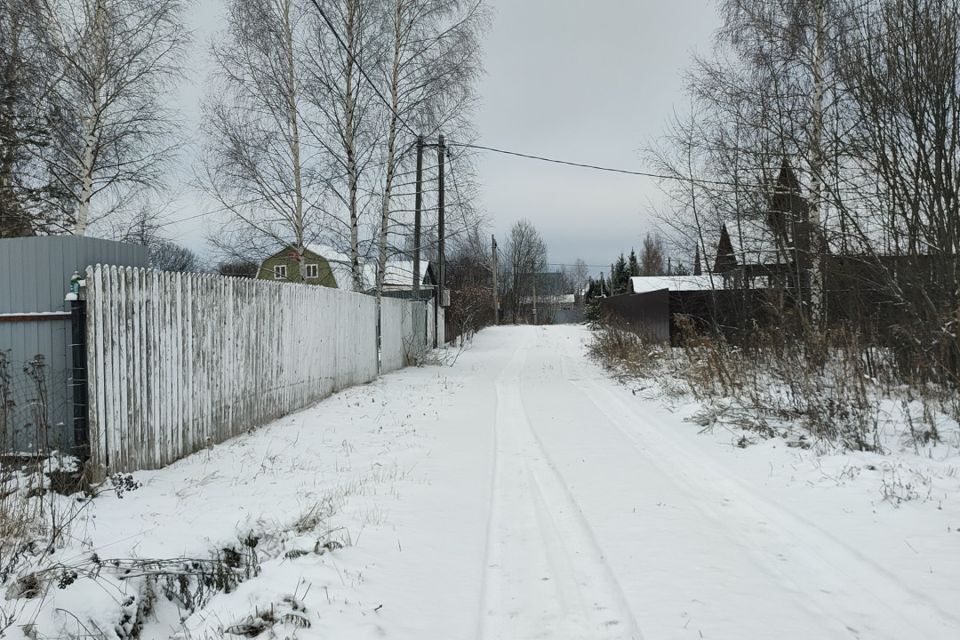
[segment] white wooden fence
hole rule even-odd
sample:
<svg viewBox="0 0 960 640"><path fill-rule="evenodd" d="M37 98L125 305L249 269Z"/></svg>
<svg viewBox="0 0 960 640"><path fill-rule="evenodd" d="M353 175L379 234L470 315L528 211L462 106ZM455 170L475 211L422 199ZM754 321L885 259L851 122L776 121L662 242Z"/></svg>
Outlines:
<svg viewBox="0 0 960 640"><path fill-rule="evenodd" d="M313 403L345 387L370 381L377 377L376 309L375 298L341 290L207 275L166 273L139 269L96 266L87 270L89 425L92 468L95 474L158 468L205 447L237 435ZM414 322L404 322L423 310L424 304L390 300L384 311L384 370L393 370L405 364L396 347L417 340L412 334Z"/></svg>
<svg viewBox="0 0 960 640"><path fill-rule="evenodd" d="M402 368L433 346L434 312L433 303L414 303L404 300L383 297L381 308L381 366L384 373Z"/></svg>

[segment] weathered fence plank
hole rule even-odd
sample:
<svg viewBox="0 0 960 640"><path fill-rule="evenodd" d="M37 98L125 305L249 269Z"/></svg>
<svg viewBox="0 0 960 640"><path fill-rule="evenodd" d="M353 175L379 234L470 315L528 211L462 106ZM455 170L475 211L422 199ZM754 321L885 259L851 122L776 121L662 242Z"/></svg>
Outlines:
<svg viewBox="0 0 960 640"><path fill-rule="evenodd" d="M166 273L98 266L87 269L91 465L96 474L158 468L209 445L220 442L313 403L342 388L372 380L378 374L375 298L341 290L193 274ZM420 302L383 299L381 352L383 372L403 367L411 353L432 346L432 307Z"/></svg>

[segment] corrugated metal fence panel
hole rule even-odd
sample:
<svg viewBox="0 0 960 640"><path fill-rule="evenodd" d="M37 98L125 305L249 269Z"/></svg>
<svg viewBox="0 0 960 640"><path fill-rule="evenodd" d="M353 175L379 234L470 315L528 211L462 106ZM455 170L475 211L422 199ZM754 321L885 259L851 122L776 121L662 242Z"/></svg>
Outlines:
<svg viewBox="0 0 960 640"><path fill-rule="evenodd" d="M427 303L426 324L426 335L427 345L432 349L434 342L435 328L435 306L432 300Z"/></svg>
<svg viewBox="0 0 960 640"><path fill-rule="evenodd" d="M71 327L69 317L51 319L51 317L19 318L16 322L0 322L0 351L5 352L8 360L8 388L15 405L7 407L0 419L8 428L0 428L0 452L30 453L53 449L69 451L73 448L71 380L70 337ZM0 314L34 314L69 311L69 306L64 300L74 271L83 273L87 266L101 262L108 262L119 265L146 266L148 257L145 247L92 238L69 236L37 237L0 239ZM42 386L23 371L39 355L43 355Z"/></svg>
<svg viewBox="0 0 960 640"><path fill-rule="evenodd" d="M610 321L619 323L652 342L670 342L670 294L667 289L639 294L625 294L601 299L601 312Z"/></svg>
<svg viewBox="0 0 960 640"><path fill-rule="evenodd" d="M381 304L381 366L384 373L400 369L405 365L407 353L413 346L404 343L412 338L410 329L405 329L405 318L412 315L412 304L399 299L383 298Z"/></svg>
<svg viewBox="0 0 960 640"><path fill-rule="evenodd" d="M445 327L446 323L445 316L445 308L441 307L438 314L439 320L437 325L437 329L439 333L438 345L442 346L446 344L446 340Z"/></svg>
<svg viewBox="0 0 960 640"><path fill-rule="evenodd" d="M432 342L428 342L428 315L430 306L428 302L422 302L413 306L411 313L411 330L414 337L416 347L422 350L428 348L432 348Z"/></svg>
<svg viewBox="0 0 960 640"><path fill-rule="evenodd" d="M439 330L439 338L436 343L442 347L445 343L445 309L441 307L435 311L435 305L433 300L427 303L426 324L426 339L428 348L433 348L434 340L434 334Z"/></svg>
<svg viewBox="0 0 960 640"><path fill-rule="evenodd" d="M90 420L92 463L101 473L160 467L211 444L217 443L313 403L342 388L372 380L377 376L376 301L371 297L335 289L192 274L178 274L99 266L87 270L88 348L91 405Z"/></svg>
<svg viewBox="0 0 960 640"><path fill-rule="evenodd" d="M32 453L54 449L69 451L73 444L72 431L69 427L70 406L68 393L69 383L68 348L70 327L69 322L44 320L12 323L0 323L0 346L5 364L0 372L0 445L0 453ZM28 374L32 362L42 362L37 356L42 356L43 367L34 369L37 379Z"/></svg>
<svg viewBox="0 0 960 640"><path fill-rule="evenodd" d="M147 248L141 246L93 238L70 236L46 236L38 237L0 239L0 313L21 313L58 311L64 309L64 295L68 290L71 277L75 270L82 274L86 267L97 263L124 266L146 267L148 260Z"/></svg>

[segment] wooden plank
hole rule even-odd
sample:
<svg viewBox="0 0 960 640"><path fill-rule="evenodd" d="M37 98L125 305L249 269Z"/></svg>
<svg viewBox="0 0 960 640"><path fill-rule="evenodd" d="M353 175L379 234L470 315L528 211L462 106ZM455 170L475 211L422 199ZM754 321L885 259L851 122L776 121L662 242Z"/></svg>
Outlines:
<svg viewBox="0 0 960 640"><path fill-rule="evenodd" d="M87 291L87 324L86 328L88 371L88 436L90 451L90 470L94 483L102 479L102 469L105 464L103 446L104 446L102 409L103 405L102 396L104 378L102 372L102 346L100 342L102 334L102 306L99 302L100 292L96 282L100 268L88 267L86 271Z"/></svg>
<svg viewBox="0 0 960 640"><path fill-rule="evenodd" d="M120 456L121 464L118 470L126 472L135 467L130 458L131 449L130 442L131 435L129 427L130 416L129 407L130 375L129 366L131 358L129 348L131 328L129 314L129 303L127 295L129 280L126 269L118 269L118 301L121 308L117 324L119 344L118 361L119 380L118 389L120 401L117 429L120 435L121 449Z"/></svg>
<svg viewBox="0 0 960 640"><path fill-rule="evenodd" d="M135 319L137 338L136 350L137 354L135 366L136 376L136 396L137 404L135 408L138 422L137 427L140 441L139 454L143 459L143 465L149 469L157 468L154 462L152 452L152 437L149 426L149 405L147 391L149 365L150 361L147 346L147 319L149 301L145 293L145 272L141 269L134 269L133 273L136 293L136 306L137 314Z"/></svg>
<svg viewBox="0 0 960 640"><path fill-rule="evenodd" d="M122 361L120 357L121 346L120 335L122 328L123 313L119 293L120 286L117 269L113 267L108 267L106 272L109 277L109 300L107 310L110 316L109 334L106 336L109 343L111 381L112 385L109 394L111 401L111 414L109 418L109 439L111 446L109 471L118 471L123 469L123 448L120 430L121 414L121 393L120 389L122 381L120 364Z"/></svg>
<svg viewBox="0 0 960 640"><path fill-rule="evenodd" d="M133 434L131 441L133 448L130 455L134 460L133 464L139 469L143 468L150 469L149 460L145 454L144 429L142 414L143 403L141 399L143 355L141 351L141 327L140 322L142 315L140 307L142 300L140 294L138 275L137 270L126 269L129 281L129 287L127 295L130 315L128 319L130 330L130 357L128 369L129 373L128 387L130 391L128 411L130 418L128 428Z"/></svg>
<svg viewBox="0 0 960 640"><path fill-rule="evenodd" d="M184 370L186 365L184 351L173 346L171 352L174 357L173 380L173 390L175 406L175 416L174 423L177 434L177 441L176 458L183 457L189 453L189 440L182 398L185 394L183 388L189 388L190 380L189 372ZM185 332L187 322L184 313L184 294L182 278L181 274L171 274L170 279L175 292L176 304L174 321L177 328L176 337L189 337L189 332ZM187 354L192 346L189 340L186 345Z"/></svg>

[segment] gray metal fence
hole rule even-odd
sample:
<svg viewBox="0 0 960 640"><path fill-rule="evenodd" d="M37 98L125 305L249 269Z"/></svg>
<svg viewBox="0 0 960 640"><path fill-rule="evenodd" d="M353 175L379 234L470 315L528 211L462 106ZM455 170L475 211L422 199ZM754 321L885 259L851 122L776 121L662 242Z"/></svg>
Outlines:
<svg viewBox="0 0 960 640"><path fill-rule="evenodd" d="M146 247L91 238L68 236L47 236L26 238L0 239L0 453L33 453L55 449L70 451L74 446L72 392L74 362L71 357L71 325L70 304L64 300L74 272L83 273L87 266L100 263L128 266L146 266L148 259Z"/></svg>

